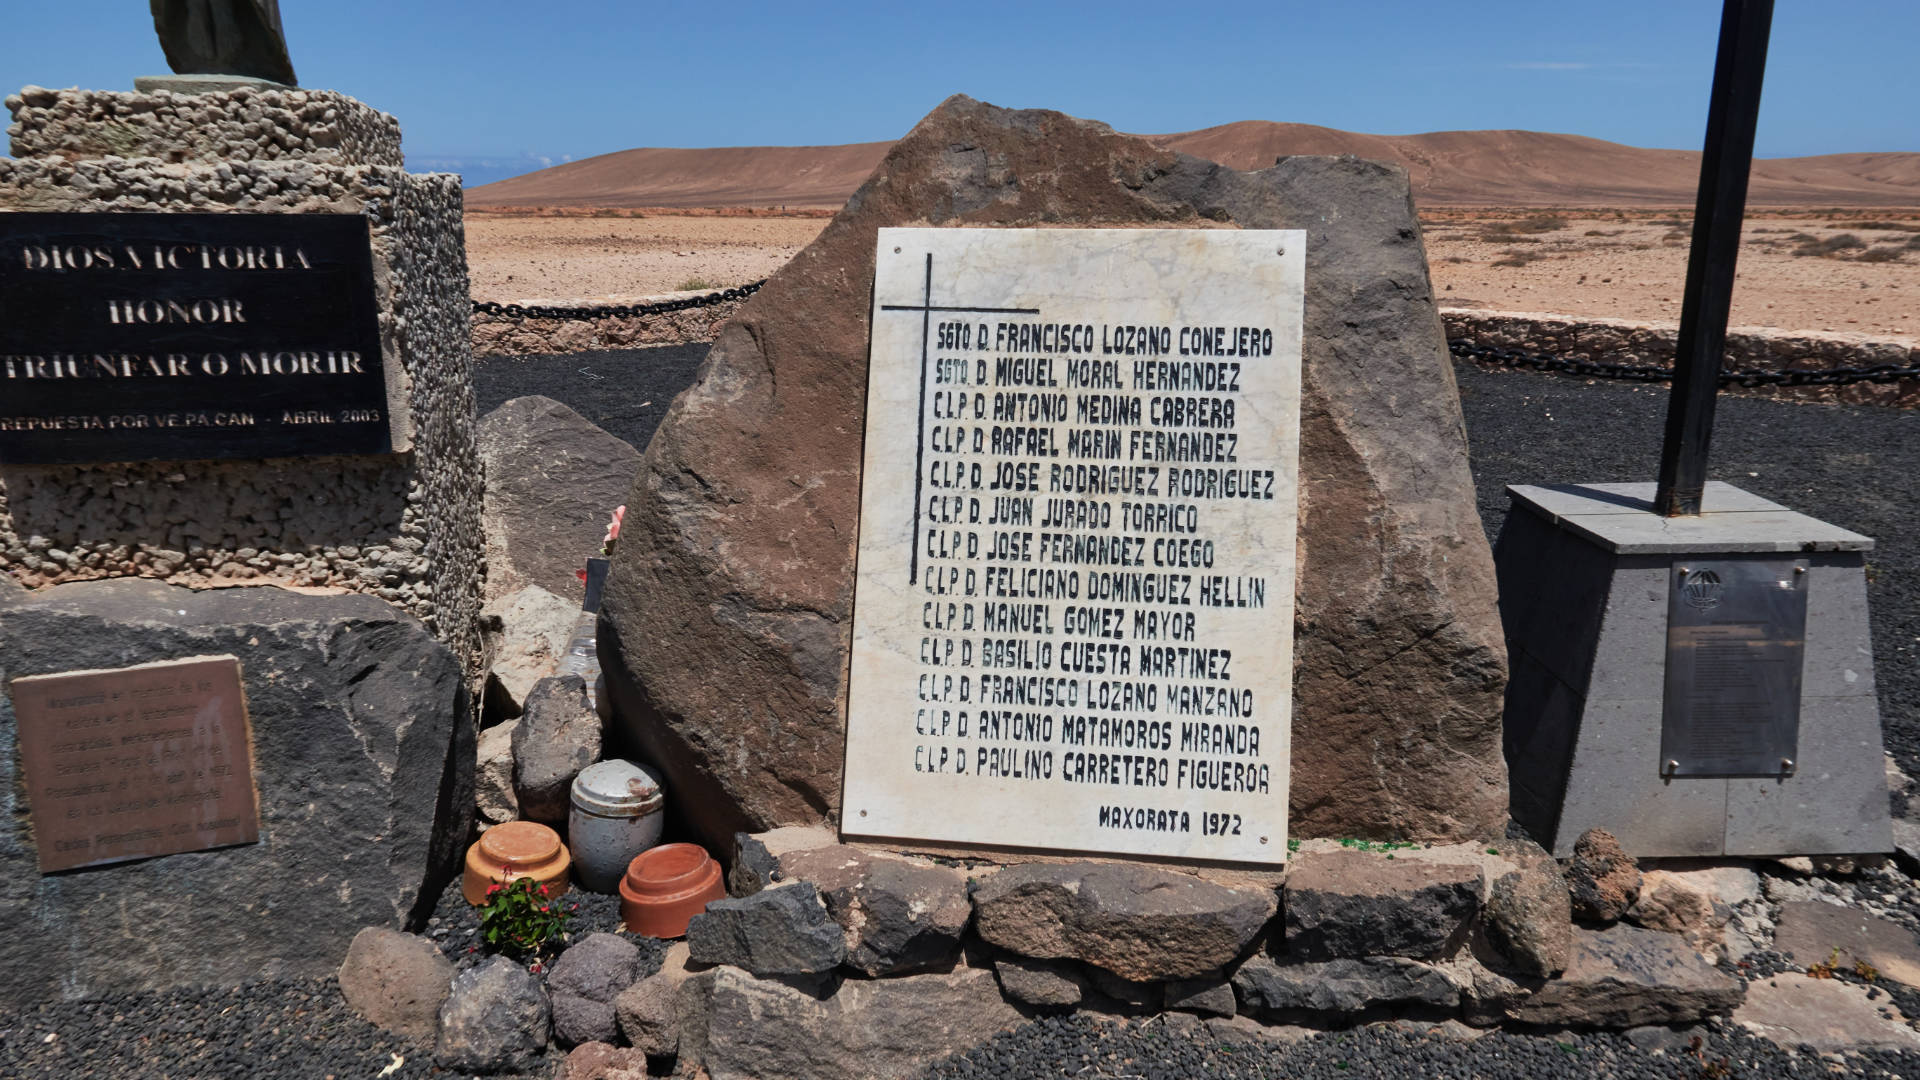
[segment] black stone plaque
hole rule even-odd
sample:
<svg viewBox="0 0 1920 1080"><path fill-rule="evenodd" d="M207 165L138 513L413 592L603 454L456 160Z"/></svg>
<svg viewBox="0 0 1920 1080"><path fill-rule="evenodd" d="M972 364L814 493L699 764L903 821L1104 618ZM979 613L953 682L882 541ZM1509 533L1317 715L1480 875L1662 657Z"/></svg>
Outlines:
<svg viewBox="0 0 1920 1080"><path fill-rule="evenodd" d="M0 464L35 464L385 453L392 450L367 221L361 215L178 213L0 213Z"/></svg>
<svg viewBox="0 0 1920 1080"><path fill-rule="evenodd" d="M1794 773L1799 724L1808 582L1806 559L1729 558L1683 561L1671 570L1660 773L1677 777L1778 776Z"/></svg>

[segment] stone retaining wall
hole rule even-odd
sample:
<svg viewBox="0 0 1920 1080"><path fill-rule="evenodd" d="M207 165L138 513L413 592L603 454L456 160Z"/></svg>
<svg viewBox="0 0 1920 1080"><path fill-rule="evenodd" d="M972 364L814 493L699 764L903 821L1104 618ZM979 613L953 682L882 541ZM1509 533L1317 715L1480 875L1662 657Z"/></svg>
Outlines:
<svg viewBox="0 0 1920 1080"><path fill-rule="evenodd" d="M720 326L733 316L743 301L733 300L712 305L659 315L576 320L492 315L476 312L471 317L473 352L477 356L558 354L591 350L682 344L711 341ZM511 301L518 304L566 307L634 306L700 297L714 290L703 290L640 296L609 296L555 300L551 299Z"/></svg>
<svg viewBox="0 0 1920 1080"><path fill-rule="evenodd" d="M1441 313L1448 340L1464 339L1477 344L1581 360L1671 367L1678 324L1544 313L1442 308ZM1877 340L1862 334L1749 327L1729 330L1724 365L1727 370L1777 370L1920 365L1920 341L1905 339ZM1920 378L1882 384L1864 383L1836 387L1824 386L1728 388L1733 392L1807 400L1878 404L1906 408L1920 407Z"/></svg>
<svg viewBox="0 0 1920 1080"><path fill-rule="evenodd" d="M496 958L451 982L441 968L423 974L414 999L438 1007L436 1058L443 1067L507 1069L551 1041L574 1050L556 1080L603 1080L638 1074L715 1077L907 1077L1035 1016L1074 1012L1157 1017L1168 1032L1206 1031L1230 1042L1293 1041L1314 1031L1385 1022L1448 1039L1475 1039L1477 1029L1630 1029L1681 1046L1697 1024L1741 1009L1749 986L1732 965L1758 947L1730 927L1760 903L1762 878L1746 867L1645 875L1600 833L1566 869L1524 839L1430 847L1306 841L1282 874L1178 869L1132 862L921 858L866 844L842 844L827 830L792 828L736 837L729 897L709 903L654 973L635 979L635 948L610 934L589 935L558 956L543 984ZM340 974L344 994L378 1024L397 1029L372 981L352 959ZM467 1017L509 1015L503 1004L525 1001L528 1022L477 1039ZM1621 904L1603 912L1580 907L1598 874ZM406 941L366 941L355 950L417 948ZM487 985L510 973L521 986L510 993Z"/></svg>

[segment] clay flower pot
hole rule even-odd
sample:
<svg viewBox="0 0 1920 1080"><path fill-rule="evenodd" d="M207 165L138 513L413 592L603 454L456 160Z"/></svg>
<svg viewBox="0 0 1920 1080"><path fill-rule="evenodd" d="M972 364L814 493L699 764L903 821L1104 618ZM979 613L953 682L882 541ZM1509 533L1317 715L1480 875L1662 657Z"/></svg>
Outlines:
<svg viewBox="0 0 1920 1080"><path fill-rule="evenodd" d="M473 906L485 904L489 885L522 877L533 877L539 884L552 887L553 895L564 893L569 887L570 856L556 831L544 825L526 821L514 821L493 826L467 852L462 882L463 897Z"/></svg>
<svg viewBox="0 0 1920 1080"><path fill-rule="evenodd" d="M719 865L698 844L674 843L651 848L633 859L619 885L622 921L629 932L654 938L676 938L684 936L691 918L703 911L708 903L726 895Z"/></svg>

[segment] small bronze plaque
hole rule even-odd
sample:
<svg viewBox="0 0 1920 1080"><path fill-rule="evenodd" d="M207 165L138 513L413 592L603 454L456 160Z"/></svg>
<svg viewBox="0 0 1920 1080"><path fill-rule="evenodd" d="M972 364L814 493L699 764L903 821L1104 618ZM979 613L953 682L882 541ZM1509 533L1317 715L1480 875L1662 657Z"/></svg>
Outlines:
<svg viewBox="0 0 1920 1080"><path fill-rule="evenodd" d="M1777 776L1793 774L1797 752L1808 584L1806 559L1727 558L1678 562L1671 571L1660 772L1669 777Z"/></svg>
<svg viewBox="0 0 1920 1080"><path fill-rule="evenodd" d="M218 656L152 663L120 669L82 671L17 678L10 683L23 770L41 873L258 841L259 817L253 777L250 729L237 658Z"/></svg>

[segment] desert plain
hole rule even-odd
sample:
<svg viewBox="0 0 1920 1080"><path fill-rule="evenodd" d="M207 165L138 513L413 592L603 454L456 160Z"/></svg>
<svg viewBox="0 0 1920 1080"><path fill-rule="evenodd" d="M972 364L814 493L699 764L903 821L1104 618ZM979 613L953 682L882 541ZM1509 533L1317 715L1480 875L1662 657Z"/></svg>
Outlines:
<svg viewBox="0 0 1920 1080"><path fill-rule="evenodd" d="M1245 121L1187 132L1143 136L1158 145L1241 169L1258 169L1290 154L1352 154L1405 168L1420 212L1436 296L1442 307L1552 313L1663 322L1678 321L1700 157L1697 151L1640 148L1574 135L1524 131L1454 131L1401 136L1368 135L1297 123ZM468 238L474 295L481 300L598 301L736 285L766 277L814 238L892 146L878 142L814 147L637 148L575 161L468 190ZM1755 160L1731 321L1737 327L1854 332L1878 339L1920 336L1920 152L1885 152Z"/></svg>
<svg viewBox="0 0 1920 1080"><path fill-rule="evenodd" d="M466 225L473 294L478 300L610 303L669 292L729 287L768 277L815 237L829 221L829 211L573 208L565 210L469 210ZM1691 226L1691 209L1441 208L1422 210L1422 222L1436 295L1442 307L1589 315L1658 322L1678 320ZM1757 209L1748 213L1730 322L1733 326L1857 332L1880 340L1920 336L1920 211L1893 209Z"/></svg>

